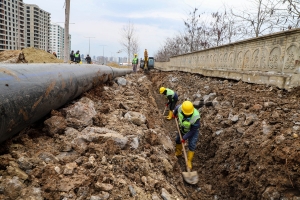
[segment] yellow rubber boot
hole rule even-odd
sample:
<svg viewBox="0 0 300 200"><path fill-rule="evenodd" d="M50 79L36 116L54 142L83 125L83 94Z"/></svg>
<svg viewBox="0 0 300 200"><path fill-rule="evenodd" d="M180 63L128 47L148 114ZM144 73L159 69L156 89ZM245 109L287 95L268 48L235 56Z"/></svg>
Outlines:
<svg viewBox="0 0 300 200"><path fill-rule="evenodd" d="M188 161L187 162L188 167L191 169L192 169L192 160L194 156L194 151L188 151L187 158Z"/></svg>
<svg viewBox="0 0 300 200"><path fill-rule="evenodd" d="M182 154L182 144L176 144L175 155L176 156L181 156Z"/></svg>
<svg viewBox="0 0 300 200"><path fill-rule="evenodd" d="M168 115L167 118L169 120L173 119L172 118L173 112L170 110Z"/></svg>

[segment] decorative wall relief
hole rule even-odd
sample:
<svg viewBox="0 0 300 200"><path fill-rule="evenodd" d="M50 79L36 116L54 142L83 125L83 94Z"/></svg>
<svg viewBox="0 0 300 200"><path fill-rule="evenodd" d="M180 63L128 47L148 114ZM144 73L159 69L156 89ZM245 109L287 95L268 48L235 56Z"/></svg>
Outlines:
<svg viewBox="0 0 300 200"><path fill-rule="evenodd" d="M213 57L213 67L217 67L218 65L218 58L217 54L214 54Z"/></svg>
<svg viewBox="0 0 300 200"><path fill-rule="evenodd" d="M296 61L298 56L299 58L299 48L297 44L296 43L292 43L287 49L285 54L284 69L285 70L291 70L295 69L295 59Z"/></svg>
<svg viewBox="0 0 300 200"><path fill-rule="evenodd" d="M224 66L223 63L224 65L223 56L221 52L218 56L218 63L217 67L224 68Z"/></svg>
<svg viewBox="0 0 300 200"><path fill-rule="evenodd" d="M232 52L230 52L228 58L228 67L229 69L233 69L234 67L234 53Z"/></svg>
<svg viewBox="0 0 300 200"><path fill-rule="evenodd" d="M285 31L252 39L248 39L241 42L237 42L216 47L210 49L206 49L173 57L170 58L170 62L166 64L164 63L160 65L170 66L172 69L177 67L181 70L192 68L209 69L214 71L219 69L221 70L236 71L242 73L243 70L252 70L264 72L280 72L288 74L290 73L295 74L295 73L300 75L300 29L288 30L288 35ZM294 81L298 81L296 78ZM272 75L273 73L267 75Z"/></svg>
<svg viewBox="0 0 300 200"><path fill-rule="evenodd" d="M244 59L243 52L241 51L238 53L236 65L238 69L242 69L243 67L243 57Z"/></svg>
<svg viewBox="0 0 300 200"><path fill-rule="evenodd" d="M269 68L271 69L275 69L275 70L279 69L280 63L281 62L280 58L281 54L281 50L280 47L276 46L278 47L274 47L271 51L269 57Z"/></svg>
<svg viewBox="0 0 300 200"><path fill-rule="evenodd" d="M263 48L261 53L260 64L260 68L263 69L267 69L268 67L269 50L267 48Z"/></svg>
<svg viewBox="0 0 300 200"><path fill-rule="evenodd" d="M250 67L250 59L251 55L250 50L247 50L245 54L244 53L243 67L247 69L251 68Z"/></svg>
<svg viewBox="0 0 300 200"><path fill-rule="evenodd" d="M223 59L224 65L223 63L224 68L227 68L228 64L228 55L229 54L225 53Z"/></svg>
<svg viewBox="0 0 300 200"><path fill-rule="evenodd" d="M257 70L258 68L259 70L259 49L257 49L253 52L252 56L251 61L253 68Z"/></svg>

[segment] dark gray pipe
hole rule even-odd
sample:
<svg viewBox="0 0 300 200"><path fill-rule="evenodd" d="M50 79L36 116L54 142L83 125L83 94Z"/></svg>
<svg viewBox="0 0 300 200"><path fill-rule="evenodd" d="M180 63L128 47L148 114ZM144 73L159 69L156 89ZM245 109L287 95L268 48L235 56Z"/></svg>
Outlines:
<svg viewBox="0 0 300 200"><path fill-rule="evenodd" d="M51 64L0 64L0 143L17 133L27 126L39 120L53 109L57 109L78 96L92 88L94 86L106 82L109 78L113 78L125 75L133 70L127 69L119 69L101 65Z"/></svg>

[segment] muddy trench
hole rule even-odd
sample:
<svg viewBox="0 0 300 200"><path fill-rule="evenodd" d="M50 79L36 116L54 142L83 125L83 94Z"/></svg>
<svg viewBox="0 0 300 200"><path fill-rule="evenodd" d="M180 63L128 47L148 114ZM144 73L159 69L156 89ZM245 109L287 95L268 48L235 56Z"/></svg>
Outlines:
<svg viewBox="0 0 300 200"><path fill-rule="evenodd" d="M0 199L9 200L49 200L55 199L72 200L129 199L154 200L165 199L170 200L195 199L278 199L295 200L300 199L300 144L299 140L300 122L299 87L290 92L270 86L249 84L242 82L202 76L188 73L174 72L163 72L155 70L147 74L140 71L136 74L129 74L95 88L61 108L53 111L47 116L23 130L16 136L2 143L0 149ZM174 157L176 130L175 122L166 120L162 114L167 100L158 92L161 86L175 90L179 95L179 103L189 99L201 113L201 127L192 167L199 173L199 182L195 185L190 185L184 182L181 173L186 171L184 157Z"/></svg>

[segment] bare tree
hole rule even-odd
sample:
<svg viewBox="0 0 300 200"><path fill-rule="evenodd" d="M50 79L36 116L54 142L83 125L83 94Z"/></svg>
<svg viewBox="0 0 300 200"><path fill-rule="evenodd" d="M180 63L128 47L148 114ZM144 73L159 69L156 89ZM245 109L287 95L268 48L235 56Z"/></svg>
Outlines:
<svg viewBox="0 0 300 200"><path fill-rule="evenodd" d="M287 1L289 8L288 6L288 11L294 14L299 18L300 16L300 0L283 0L283 3L286 3Z"/></svg>
<svg viewBox="0 0 300 200"><path fill-rule="evenodd" d="M280 10L281 2L278 0L253 0L252 3L253 8L248 8L243 11L235 12L231 9L231 13L236 17L241 20L241 22L244 26L249 28L246 32L247 35L253 36L257 37L266 33L269 33L280 29L281 25L284 21L281 14Z"/></svg>
<svg viewBox="0 0 300 200"><path fill-rule="evenodd" d="M226 38L227 31L228 27L228 24L226 20L226 13L225 13L216 12L211 14L212 16L212 21L210 25L211 25L211 35L213 38L213 45L211 46L217 46L222 45Z"/></svg>
<svg viewBox="0 0 300 200"><path fill-rule="evenodd" d="M186 42L189 47L189 52L192 52L196 50L197 48L197 43L195 40L197 37L198 32L200 28L198 25L199 25L199 20L201 16L200 14L197 14L198 8L194 8L194 10L193 11L189 13L189 17L185 20L184 21L185 28L186 30L184 38Z"/></svg>
<svg viewBox="0 0 300 200"><path fill-rule="evenodd" d="M295 27L299 27L300 23L300 0L283 0L283 4L286 4L287 2L287 16L286 21L285 23L289 22L289 27L287 28Z"/></svg>
<svg viewBox="0 0 300 200"><path fill-rule="evenodd" d="M138 44L138 39L135 34L135 31L134 24L133 24L129 21L127 25L124 26L121 32L121 34L122 38L120 43L124 48L128 55L128 62L132 61L131 60L131 55L137 51L139 49Z"/></svg>
<svg viewBox="0 0 300 200"><path fill-rule="evenodd" d="M231 12L228 12L230 9L229 10L225 4L224 7L223 20L226 25L226 30L224 31L225 36L223 40L224 40L224 43L230 43L234 41L240 40L245 37L244 33L247 31L245 31L246 27L241 23L241 20L236 18Z"/></svg>
<svg viewBox="0 0 300 200"><path fill-rule="evenodd" d="M132 55L133 55L139 52L140 51L138 39L139 38L135 37L132 39L131 45L132 43L131 54Z"/></svg>

